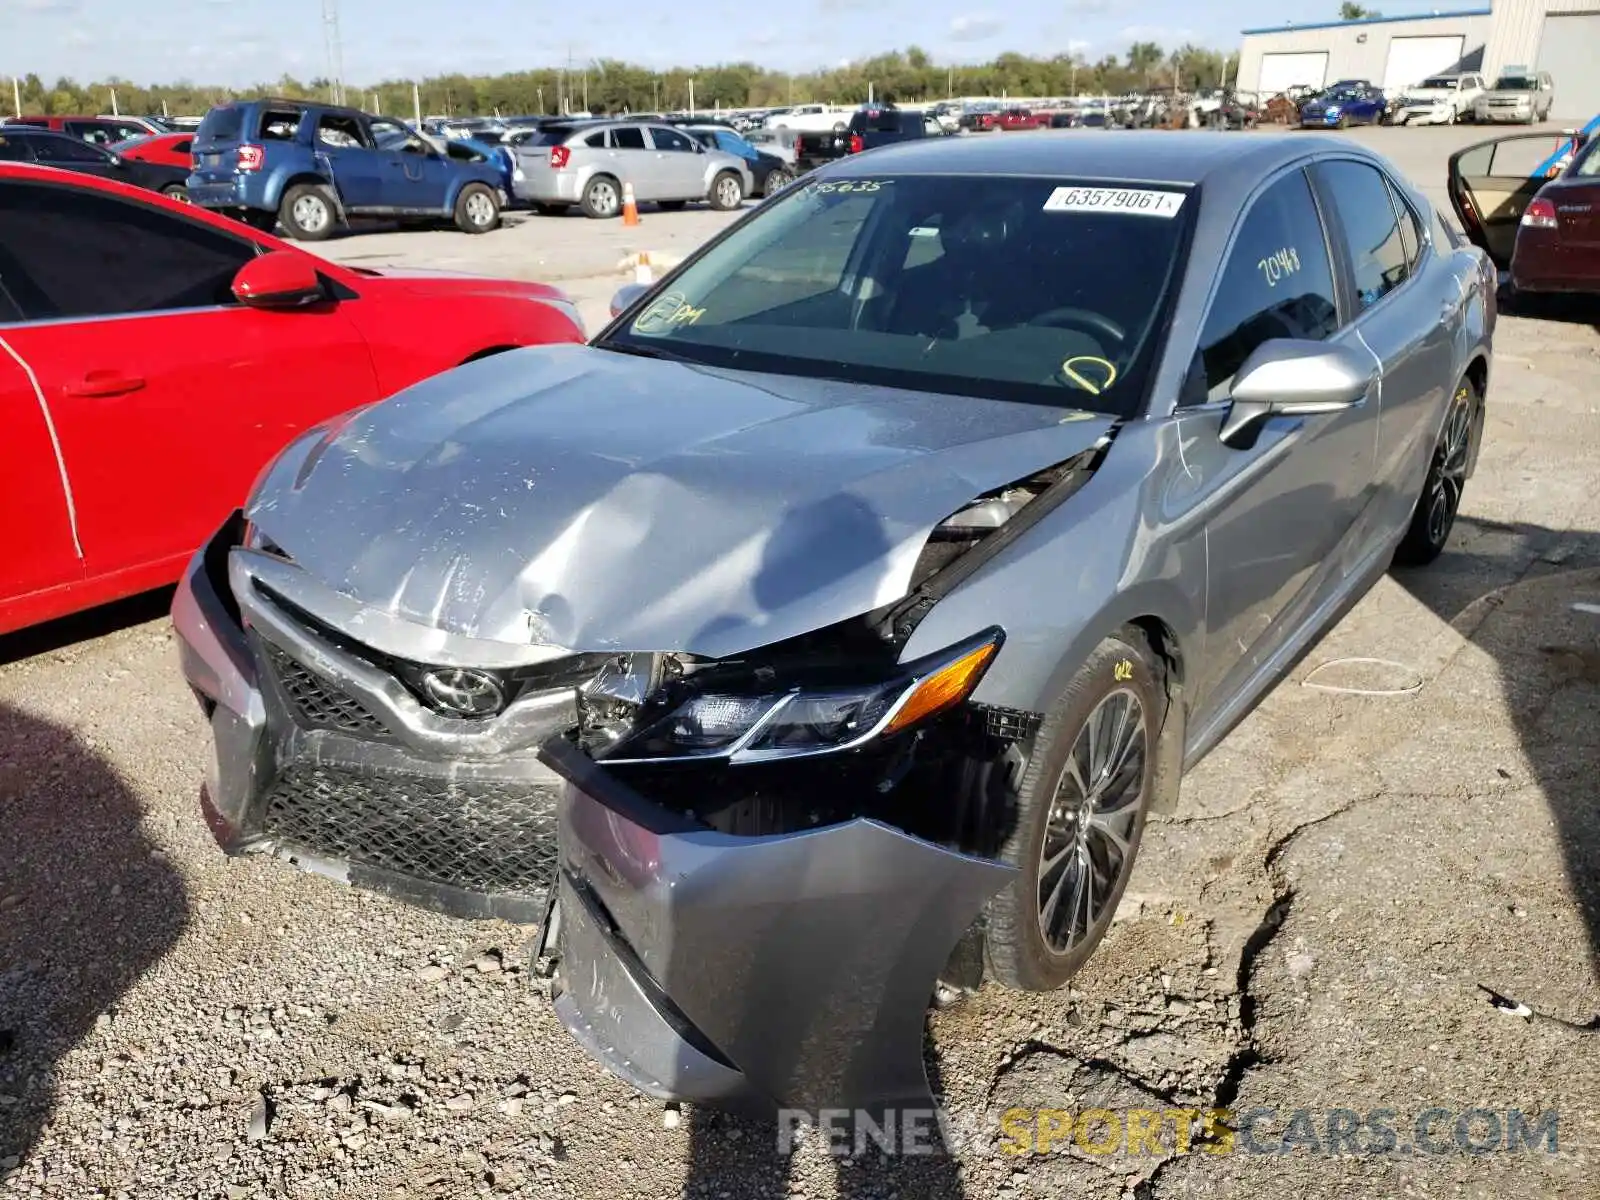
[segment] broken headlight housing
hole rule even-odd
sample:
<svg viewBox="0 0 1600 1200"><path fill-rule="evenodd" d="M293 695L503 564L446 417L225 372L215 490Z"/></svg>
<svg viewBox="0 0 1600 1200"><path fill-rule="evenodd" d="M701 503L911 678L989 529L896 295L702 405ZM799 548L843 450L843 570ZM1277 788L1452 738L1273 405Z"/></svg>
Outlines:
<svg viewBox="0 0 1600 1200"><path fill-rule="evenodd" d="M738 764L821 755L853 749L877 738L899 733L961 703L971 695L998 651L1004 636L999 629L992 629L948 649L904 666L891 679L849 684L818 682L795 686L714 684L671 696L653 712L643 714L637 731L612 746L602 757L609 764L719 759Z"/></svg>

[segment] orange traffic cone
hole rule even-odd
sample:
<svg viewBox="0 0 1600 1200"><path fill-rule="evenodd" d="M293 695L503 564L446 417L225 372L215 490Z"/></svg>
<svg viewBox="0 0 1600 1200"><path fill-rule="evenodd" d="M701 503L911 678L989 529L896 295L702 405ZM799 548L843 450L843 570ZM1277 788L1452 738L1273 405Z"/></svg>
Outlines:
<svg viewBox="0 0 1600 1200"><path fill-rule="evenodd" d="M648 252L640 252L637 257L635 265L635 284L650 285L654 282L652 269Z"/></svg>
<svg viewBox="0 0 1600 1200"><path fill-rule="evenodd" d="M638 225L640 221L633 186L630 181L623 184L623 225L632 226Z"/></svg>

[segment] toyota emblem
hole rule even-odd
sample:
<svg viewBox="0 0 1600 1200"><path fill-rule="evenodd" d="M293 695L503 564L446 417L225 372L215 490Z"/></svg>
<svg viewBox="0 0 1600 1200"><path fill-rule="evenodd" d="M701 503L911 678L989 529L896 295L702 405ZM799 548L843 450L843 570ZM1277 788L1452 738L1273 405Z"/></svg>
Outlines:
<svg viewBox="0 0 1600 1200"><path fill-rule="evenodd" d="M499 711L504 704L504 694L500 684L492 675L473 669L450 668L430 670L421 677L422 690L433 707L443 713L457 717L475 718L491 715Z"/></svg>

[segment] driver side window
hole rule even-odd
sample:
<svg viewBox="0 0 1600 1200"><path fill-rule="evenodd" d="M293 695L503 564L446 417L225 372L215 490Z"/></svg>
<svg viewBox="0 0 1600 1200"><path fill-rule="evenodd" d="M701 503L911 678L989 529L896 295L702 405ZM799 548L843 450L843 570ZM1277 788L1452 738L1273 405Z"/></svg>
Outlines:
<svg viewBox="0 0 1600 1200"><path fill-rule="evenodd" d="M1330 253L1318 209L1305 173L1297 170L1279 179L1258 197L1244 219L1221 274L1182 400L1188 405L1226 398L1229 384L1247 358L1263 343L1274 338L1325 340L1340 326Z"/></svg>

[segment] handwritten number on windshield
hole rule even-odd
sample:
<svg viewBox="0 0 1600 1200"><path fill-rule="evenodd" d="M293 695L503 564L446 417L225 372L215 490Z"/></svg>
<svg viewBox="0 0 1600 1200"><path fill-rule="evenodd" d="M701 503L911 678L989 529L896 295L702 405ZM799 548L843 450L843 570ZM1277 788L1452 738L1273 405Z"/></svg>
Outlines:
<svg viewBox="0 0 1600 1200"><path fill-rule="evenodd" d="M878 192L889 181L869 180L845 180L836 182L824 182L814 185L815 194L841 193L839 194Z"/></svg>

